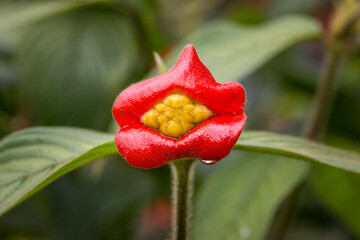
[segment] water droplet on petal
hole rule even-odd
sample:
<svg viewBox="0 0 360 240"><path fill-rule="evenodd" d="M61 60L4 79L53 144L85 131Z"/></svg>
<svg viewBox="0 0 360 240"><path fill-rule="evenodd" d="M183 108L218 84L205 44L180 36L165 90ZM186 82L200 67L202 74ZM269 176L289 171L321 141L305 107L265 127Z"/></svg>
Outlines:
<svg viewBox="0 0 360 240"><path fill-rule="evenodd" d="M212 165L216 163L218 161L214 160L201 160L201 162L207 165Z"/></svg>

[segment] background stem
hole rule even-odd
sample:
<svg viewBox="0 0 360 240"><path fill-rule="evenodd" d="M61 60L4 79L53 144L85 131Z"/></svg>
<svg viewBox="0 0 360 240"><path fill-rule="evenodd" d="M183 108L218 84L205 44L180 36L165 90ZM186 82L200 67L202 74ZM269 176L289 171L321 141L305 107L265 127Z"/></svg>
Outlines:
<svg viewBox="0 0 360 240"><path fill-rule="evenodd" d="M344 59L345 54L341 51L337 50L330 50L327 55L324 63L316 91L312 112L310 114L310 118L306 123L304 128L303 135L305 138L316 141L320 141L325 133L327 127L329 116L330 115L335 94L337 87L337 79L343 65Z"/></svg>
<svg viewBox="0 0 360 240"><path fill-rule="evenodd" d="M343 65L345 57L344 50L336 50L330 48L325 58L318 82L312 110L309 117L305 123L302 136L309 140L320 141L325 133L328 121L331 111L337 87L337 79ZM269 235L269 240L282 240L286 231L291 222L290 220L296 206L299 197L306 187L306 182L302 182L287 198L279 209L277 215L276 220Z"/></svg>
<svg viewBox="0 0 360 240"><path fill-rule="evenodd" d="M195 160L191 159L186 159L182 160L177 160L170 163L170 165L172 176L172 227L171 240L190 240L190 225L192 209L193 184L194 176L195 164Z"/></svg>

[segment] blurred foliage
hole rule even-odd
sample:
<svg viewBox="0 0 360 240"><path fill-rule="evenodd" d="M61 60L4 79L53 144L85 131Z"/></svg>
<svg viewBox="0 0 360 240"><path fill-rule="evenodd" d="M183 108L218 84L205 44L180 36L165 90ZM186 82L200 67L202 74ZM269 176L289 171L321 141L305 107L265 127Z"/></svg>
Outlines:
<svg viewBox="0 0 360 240"><path fill-rule="evenodd" d="M293 13L304 13L313 11L326 3L326 0L309 0L297 1L277 0L273 0L269 6L269 14L272 16L276 16L284 14Z"/></svg>
<svg viewBox="0 0 360 240"><path fill-rule="evenodd" d="M111 118L109 113L112 102L118 91L129 83L129 77L134 75L135 63L139 62L135 25L122 14L106 7L88 7L77 11L65 14L34 25L25 32L19 46L16 63L23 79L22 90L23 99L30 108L35 122L42 125L67 125L78 126L105 130Z"/></svg>
<svg viewBox="0 0 360 240"><path fill-rule="evenodd" d="M360 179L359 175L353 174L322 166L316 166L313 171L312 177L312 181L314 185L314 189L319 197L334 213L336 215L346 223L350 230L352 230L360 237L360 228L359 224L360 220L360 208L358 204L360 197L360 188L359 190Z"/></svg>
<svg viewBox="0 0 360 240"><path fill-rule="evenodd" d="M139 204L150 201L156 195L162 196L151 173L138 170L126 165L126 163L117 159L109 159L102 174L97 177L93 175L91 165L84 169L76 175L69 175L56 182L44 193L36 195L31 202L24 204L18 211L16 210L11 214L4 216L1 220L1 225L0 236L4 239L12 239L12 236L27 239L104 239L130 239L135 234L132 230L132 226L137 224L139 213ZM14 227L16 228L26 226L22 230L12 231Z"/></svg>
<svg viewBox="0 0 360 240"><path fill-rule="evenodd" d="M359 175L347 172L343 172L323 166L315 165L311 175L311 180L316 196L328 207L344 222L349 229L355 232L358 237L360 236L360 208L357 203L359 202L360 196L360 179ZM329 139L328 142L332 144L341 146L349 150L360 152L360 145L343 139L338 139Z"/></svg>
<svg viewBox="0 0 360 240"><path fill-rule="evenodd" d="M40 190L63 175L85 164L103 157L119 155L113 139L113 134L108 134L77 128L53 127L32 127L9 135L0 142L0 216L8 211ZM347 171L352 171L360 174L360 154L342 150L300 138L268 132L254 131L244 131L232 150L242 150L260 153L270 153L279 157L283 156L318 163L318 162ZM308 171L307 163L297 162L294 176L306 176ZM94 166L94 174L98 175L103 170L103 164L100 162ZM289 169L292 165L292 161L284 161L283 165L288 164ZM271 206L270 210L274 210L277 204ZM261 167L255 167L256 171L261 171ZM220 189L216 192L221 193Z"/></svg>
<svg viewBox="0 0 360 240"><path fill-rule="evenodd" d="M283 50L297 43L311 39L319 38L320 30L318 23L312 19L306 17L294 15L281 18L256 27L239 26L228 22L213 22L190 35L189 37L182 41L169 57L167 65L172 66L176 61L184 45L189 42L195 46L204 64L210 68L213 75L216 80L221 83L232 81L238 81L242 80L261 66L270 59ZM221 51L218 48L220 42L222 46ZM267 41L271 36L274 41ZM223 67L216 67L220 65Z"/></svg>
<svg viewBox="0 0 360 240"><path fill-rule="evenodd" d="M228 158L228 161L213 174L209 177L204 179L204 181L199 192L195 217L195 239L207 239L211 240L222 239L265 239L270 229L271 223L277 208L285 198L306 176L309 164L291 159L286 159L276 156L233 152ZM282 181L287 178L286 182ZM298 171L302 169L305 171Z"/></svg>
<svg viewBox="0 0 360 240"><path fill-rule="evenodd" d="M325 27L331 6L329 0L297 1L275 0L214 0L208 1L122 0L101 2L95 1L15 1L8 0L0 2L0 30L17 25L16 29L0 32L0 137L22 128L35 125L64 125L106 130L111 122L110 110L116 95L128 85L144 78L152 67L151 51L156 50L164 56L180 42L179 46L192 42L195 36L217 26L209 35L204 35L202 42L196 43L201 59L215 53L231 53L233 58L259 52L263 42L268 46L277 45L280 34L269 31L267 35L261 35L264 41L245 52L232 50L248 33L244 31L233 31L237 24L255 25L262 23L269 24L274 18L291 13L301 13L317 17ZM169 175L166 167L150 171L138 170L126 165L122 159L109 159L87 165L74 172L63 177L2 217L0 221L0 240L31 239L165 239L168 232L168 220L161 220L164 212L168 214ZM251 60L240 62L221 70L217 65L229 59L226 55L221 61L205 62L214 73L226 76L232 80L241 80L247 92L246 112L249 117L246 129L268 130L298 135L309 110L324 52L324 46L320 42L304 44L288 49L256 71L241 69ZM317 165L312 172L312 184L307 186L301 202L296 205L297 212L286 234L286 239L356 239L360 236L358 227L359 217L358 204L360 191L357 176ZM256 180L265 168L279 184L288 180L291 168L280 171L284 178L280 178L265 155L239 154L235 153L213 167L198 165L197 188L198 204L202 201L197 217L209 206L216 209L218 200L230 201L227 211L243 208L237 204L253 198L249 205L259 204L268 214L261 221L270 222L278 206L290 190L285 185L278 189L281 194L272 196L273 205L269 205L270 199L256 198L256 193L249 194L246 180L256 185ZM358 149L360 142L360 115L357 108L360 104L359 65L360 54L357 50L352 56L342 75L326 139L340 139L330 144L346 148L353 145ZM239 216L230 211L238 221L255 221L260 215L250 207L247 213L241 210ZM212 195L212 200L205 197L207 191L217 187L226 190L234 198ZM31 12L37 4L49 4L33 18L29 18ZM249 231L235 227L233 234L249 235ZM233 169L238 169L245 174L226 174ZM212 42L218 44L218 48L205 47ZM247 168L258 173L253 175L246 174ZM268 229L264 222L259 235ZM145 216L149 211L153 217L149 220ZM199 220L195 218L199 235ZM341 139L352 139L352 144ZM254 170L255 165L262 165L258 170ZM298 162L289 164L295 168ZM259 25L254 28L260 29L265 25ZM264 184L275 184L271 181ZM282 163L281 159L274 162Z"/></svg>

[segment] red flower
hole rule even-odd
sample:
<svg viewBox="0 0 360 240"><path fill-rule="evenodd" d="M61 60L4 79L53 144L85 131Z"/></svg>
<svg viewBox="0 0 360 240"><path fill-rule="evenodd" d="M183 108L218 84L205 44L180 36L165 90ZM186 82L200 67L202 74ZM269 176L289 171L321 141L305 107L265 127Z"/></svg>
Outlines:
<svg viewBox="0 0 360 240"><path fill-rule="evenodd" d="M187 45L181 54L175 66L165 73L150 79L134 84L122 92L115 101L113 109L113 115L120 127L115 138L116 145L120 153L129 164L141 168L152 168L161 166L170 161L183 158L194 158L202 160L212 160L202 162L212 164L228 155L239 136L245 123L246 116L243 112L245 101L245 94L241 85L236 82L229 82L222 84L217 83L210 72L199 59L195 49L192 45Z"/></svg>

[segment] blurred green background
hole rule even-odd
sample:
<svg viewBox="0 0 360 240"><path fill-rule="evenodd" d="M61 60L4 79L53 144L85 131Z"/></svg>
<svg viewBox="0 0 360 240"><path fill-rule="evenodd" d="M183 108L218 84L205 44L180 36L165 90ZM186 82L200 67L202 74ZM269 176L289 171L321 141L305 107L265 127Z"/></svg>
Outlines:
<svg viewBox="0 0 360 240"><path fill-rule="evenodd" d="M112 104L117 94L131 84L146 78L154 66L153 51L157 51L165 58L174 47L191 33L196 33L213 21L224 20L252 27L288 14L303 14L316 18L326 29L333 6L330 0L162 0L64 1L7 1L0 2L0 28L7 28L0 35L0 138L14 131L33 126L72 126L104 131L115 131L111 113ZM170 218L169 197L169 172L167 166L152 170L141 170L128 166L120 157L95 161L63 177L0 218L0 240L64 239L165 239L168 234ZM303 124L308 115L325 50L323 43L314 40L291 47L274 58L254 73L240 79L247 92L247 102L245 111L248 116L246 130L264 130L299 135ZM314 166L310 179L306 183L289 222L284 239L294 240L301 239L360 239L360 177L321 166ZM332 145L359 152L360 138L360 52L354 52L342 74L325 142ZM197 165L196 195L206 189L205 184L228 169L233 169L240 159L266 159L270 156L244 153L235 153L213 166ZM42 17L30 24L24 24L22 18L34 7L39 7L38 12ZM240 233L240 239L255 239L249 235ZM215 51L222 51L221 41ZM17 21L20 27L11 28ZM229 179L229 185L233 185L233 180Z"/></svg>

